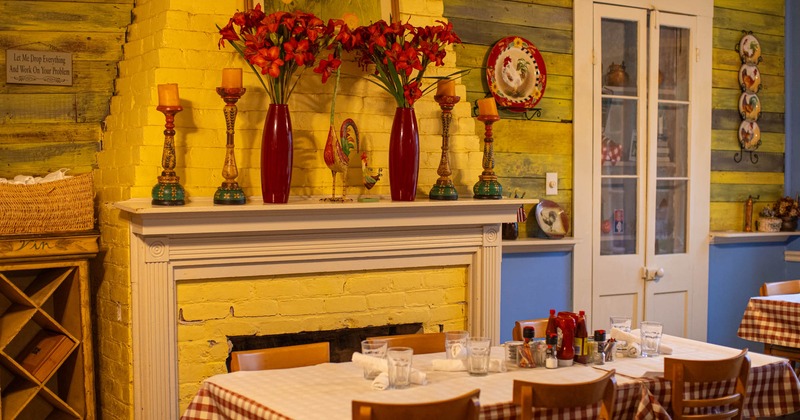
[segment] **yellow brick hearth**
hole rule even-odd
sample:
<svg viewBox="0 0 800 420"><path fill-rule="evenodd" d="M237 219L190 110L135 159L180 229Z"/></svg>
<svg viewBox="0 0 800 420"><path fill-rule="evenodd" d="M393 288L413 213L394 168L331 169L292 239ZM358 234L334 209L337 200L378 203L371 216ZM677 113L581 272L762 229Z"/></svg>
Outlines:
<svg viewBox="0 0 800 420"><path fill-rule="evenodd" d="M177 300L184 319L178 327L179 388L182 412L206 377L226 372L225 361L228 352L227 335L262 335L363 327L402 323L421 322L427 332L439 331L439 324L445 329L466 329L468 268L463 266L379 271L344 271L336 274L256 277L245 279L219 279L212 281L179 282L177 289Z"/></svg>

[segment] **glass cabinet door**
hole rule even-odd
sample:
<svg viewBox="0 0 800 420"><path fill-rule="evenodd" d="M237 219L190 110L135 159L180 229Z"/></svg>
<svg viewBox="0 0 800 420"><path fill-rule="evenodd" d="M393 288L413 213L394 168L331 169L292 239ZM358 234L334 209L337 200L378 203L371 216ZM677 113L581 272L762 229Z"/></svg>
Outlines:
<svg viewBox="0 0 800 420"><path fill-rule="evenodd" d="M601 167L600 173L601 203L599 210L601 228L600 255L624 255L637 253L639 223L638 225L639 201L642 171L639 164L641 151L638 138L645 132L640 128L646 121L640 117L641 109L646 103L646 89L639 86L647 69L640 69L641 21L602 17L600 27L601 45L601 65L603 70L601 100L602 104L600 157Z"/></svg>

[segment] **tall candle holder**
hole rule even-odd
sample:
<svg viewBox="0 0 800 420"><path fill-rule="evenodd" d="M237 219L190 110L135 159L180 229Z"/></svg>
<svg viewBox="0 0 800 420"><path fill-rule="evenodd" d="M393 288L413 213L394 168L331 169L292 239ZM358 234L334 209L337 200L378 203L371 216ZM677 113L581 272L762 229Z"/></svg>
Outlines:
<svg viewBox="0 0 800 420"><path fill-rule="evenodd" d="M501 118L496 115L479 115L477 119L483 122L485 126L484 148L482 161L483 167L483 172L479 177L479 181L474 185L473 190L474 198L481 199L502 199L502 185L497 181L497 177L494 171L494 156L492 130L492 125Z"/></svg>
<svg viewBox="0 0 800 420"><path fill-rule="evenodd" d="M156 109L165 115L165 128L164 133L165 137L162 155L162 164L163 170L160 176L158 176L158 183L153 187L151 195L153 205L162 205L171 206L184 205L185 192L183 187L179 183L180 179L174 169L176 165L175 143L174 139L175 131L174 119L175 115L183 109L181 105L167 106L158 105Z"/></svg>
<svg viewBox="0 0 800 420"><path fill-rule="evenodd" d="M440 95L435 95L434 100L439 104L442 111L442 152L439 166L437 172L439 177L429 194L429 199L440 200L458 200L458 195L453 182L450 177L452 173L449 164L448 154L449 150L449 129L452 118L452 110L455 104L460 101L460 96Z"/></svg>
<svg viewBox="0 0 800 420"><path fill-rule="evenodd" d="M236 104L239 99L246 92L246 88L235 88L217 87L216 91L222 98L226 104L223 109L226 123L226 152L222 170L222 174L225 179L217 190L214 196L214 204L237 205L246 204L246 196L236 180L238 174L238 170L235 159L234 148L234 136L235 122L238 111Z"/></svg>

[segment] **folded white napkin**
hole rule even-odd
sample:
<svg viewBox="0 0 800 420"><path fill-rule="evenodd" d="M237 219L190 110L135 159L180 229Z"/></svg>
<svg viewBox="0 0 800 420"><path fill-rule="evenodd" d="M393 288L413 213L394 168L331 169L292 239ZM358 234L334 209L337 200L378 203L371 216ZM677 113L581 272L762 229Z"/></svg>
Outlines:
<svg viewBox="0 0 800 420"><path fill-rule="evenodd" d="M365 355L359 352L354 352L352 356L352 362L360 367L382 372L374 379L372 384L373 388L382 390L387 388L389 384L388 377L388 362L386 359L378 358L373 356ZM427 378L425 373L416 369L412 368L410 374L410 383L418 385L427 385Z"/></svg>
<svg viewBox="0 0 800 420"><path fill-rule="evenodd" d="M641 344L640 336L633 334L629 333L621 330L617 328L612 328L610 334L611 338L618 340L625 341L629 343L634 343ZM659 345L659 354L670 355L673 353L673 349L662 341Z"/></svg>
<svg viewBox="0 0 800 420"><path fill-rule="evenodd" d="M467 370L466 359L434 359L432 362L432 369L435 371L446 371L450 372L465 371ZM504 372L508 370L503 359L501 358L490 358L489 369L490 372Z"/></svg>

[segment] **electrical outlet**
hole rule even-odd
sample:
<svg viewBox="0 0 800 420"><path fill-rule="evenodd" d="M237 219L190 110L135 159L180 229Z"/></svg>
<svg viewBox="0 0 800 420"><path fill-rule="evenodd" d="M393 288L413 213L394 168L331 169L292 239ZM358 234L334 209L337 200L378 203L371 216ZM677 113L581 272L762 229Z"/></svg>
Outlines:
<svg viewBox="0 0 800 420"><path fill-rule="evenodd" d="M558 195L558 178L557 173L548 172L546 175L546 195Z"/></svg>

